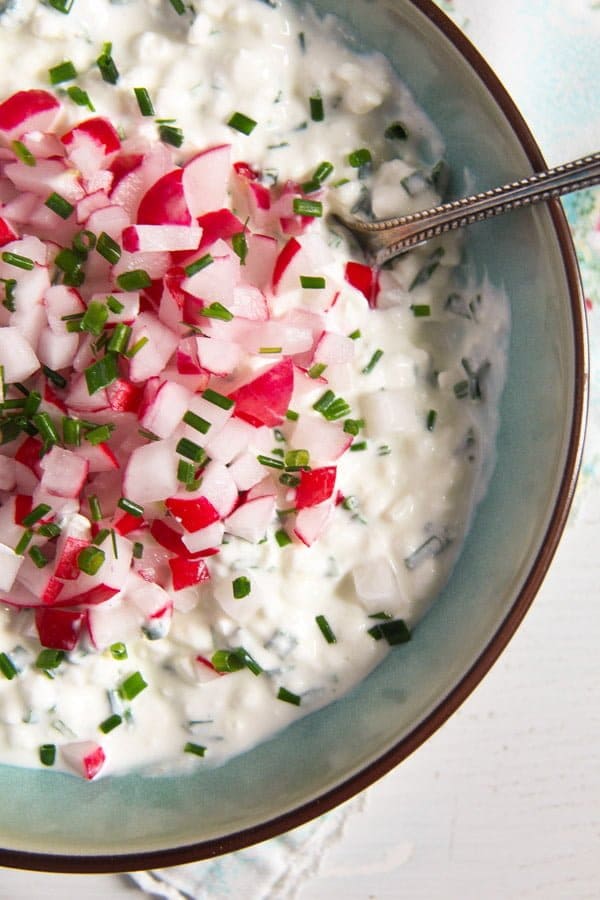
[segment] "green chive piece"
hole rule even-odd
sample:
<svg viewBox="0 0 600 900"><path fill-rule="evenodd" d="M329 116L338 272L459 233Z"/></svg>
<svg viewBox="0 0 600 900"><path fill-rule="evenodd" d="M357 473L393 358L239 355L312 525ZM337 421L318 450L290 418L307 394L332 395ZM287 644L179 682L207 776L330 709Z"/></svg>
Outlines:
<svg viewBox="0 0 600 900"><path fill-rule="evenodd" d="M56 192L53 192L45 201L44 205L50 209L63 219L67 220L74 211L74 206Z"/></svg>
<svg viewBox="0 0 600 900"><path fill-rule="evenodd" d="M57 669L63 660L65 655L64 651L60 650L46 648L39 653L35 663L36 667L43 670Z"/></svg>
<svg viewBox="0 0 600 900"><path fill-rule="evenodd" d="M113 730L120 725L121 725L123 720L121 716L117 714L113 714L106 719L99 725L99 729L102 733L107 734Z"/></svg>
<svg viewBox="0 0 600 900"><path fill-rule="evenodd" d="M61 388L65 388L67 385L67 379L59 373L45 365L43 365L42 370L47 379L51 381L56 387Z"/></svg>
<svg viewBox="0 0 600 900"><path fill-rule="evenodd" d="M91 301L86 310L81 321L81 330L89 333L97 337L101 335L109 315L109 311L105 305L97 301Z"/></svg>
<svg viewBox="0 0 600 900"><path fill-rule="evenodd" d="M186 438L181 438L176 447L176 452L185 457L200 465L206 461L207 457L206 451L199 445L192 441Z"/></svg>
<svg viewBox="0 0 600 900"><path fill-rule="evenodd" d="M437 411L433 409L429 409L427 416L426 423L427 430L431 432L434 430L437 418Z"/></svg>
<svg viewBox="0 0 600 900"><path fill-rule="evenodd" d="M101 506L98 497L94 494L89 496L88 500L88 504L90 509L90 513L92 521L96 522L100 521L103 517Z"/></svg>
<svg viewBox="0 0 600 900"><path fill-rule="evenodd" d="M148 337L144 336L137 341L133 346L126 351L124 355L129 359L133 358L149 341ZM154 437L153 439L159 439Z"/></svg>
<svg viewBox="0 0 600 900"><path fill-rule="evenodd" d="M94 546L88 546L81 550L77 557L77 565L79 570L89 575L95 575L105 561L105 552L98 547Z"/></svg>
<svg viewBox="0 0 600 900"><path fill-rule="evenodd" d="M90 111L94 112L95 108L87 92L76 85L74 85L67 88L67 94L76 105L87 107Z"/></svg>
<svg viewBox="0 0 600 900"><path fill-rule="evenodd" d="M385 639L390 646L393 646L408 642L411 638L411 633L405 622L401 619L394 620L390 619L374 626L368 630L369 635L376 640Z"/></svg>
<svg viewBox="0 0 600 900"><path fill-rule="evenodd" d="M351 410L350 407L342 397L336 397L332 390L327 390L313 405L314 410L321 413L326 420L331 421L335 421L347 417Z"/></svg>
<svg viewBox="0 0 600 900"><path fill-rule="evenodd" d="M80 446L81 442L81 421L65 416L62 421L63 442L65 445L76 446Z"/></svg>
<svg viewBox="0 0 600 900"><path fill-rule="evenodd" d="M17 158L26 165L30 167L35 167L37 163L36 158L22 142L18 140L15 140L11 142L11 147Z"/></svg>
<svg viewBox="0 0 600 900"><path fill-rule="evenodd" d="M63 248L56 256L54 261L56 266L68 275L75 274L81 269L81 256L69 248Z"/></svg>
<svg viewBox="0 0 600 900"><path fill-rule="evenodd" d="M282 354L282 347L259 347L259 353L265 355Z"/></svg>
<svg viewBox="0 0 600 900"><path fill-rule="evenodd" d="M112 43L105 43L101 55L97 58L96 63L101 73L102 79L106 82L113 85L117 84L119 77L119 73L115 63L112 57Z"/></svg>
<svg viewBox="0 0 600 900"><path fill-rule="evenodd" d="M329 623L324 615L318 615L315 620L321 632L327 643L332 644L337 642L336 637Z"/></svg>
<svg viewBox="0 0 600 900"><path fill-rule="evenodd" d="M187 742L184 746L184 752L190 753L199 757L204 757L206 752L206 747L202 745L195 743L191 742Z"/></svg>
<svg viewBox="0 0 600 900"><path fill-rule="evenodd" d="M211 662L217 672L233 672L242 670L245 666L245 661L236 651L228 650L218 650L212 655Z"/></svg>
<svg viewBox="0 0 600 900"><path fill-rule="evenodd" d="M324 107L322 98L318 95L309 98L311 118L314 122L319 122L323 121L325 117L324 112Z"/></svg>
<svg viewBox="0 0 600 900"><path fill-rule="evenodd" d="M191 410L187 410L183 417L183 422L203 434L207 434L212 424L192 411Z"/></svg>
<svg viewBox="0 0 600 900"><path fill-rule="evenodd" d="M144 551L144 546L140 541L136 541L133 545L132 554L135 559L142 559Z"/></svg>
<svg viewBox="0 0 600 900"><path fill-rule="evenodd" d="M42 551L37 545L29 549L29 555L36 567L40 569L45 567L49 561L44 555Z"/></svg>
<svg viewBox="0 0 600 900"><path fill-rule="evenodd" d="M457 399L463 399L469 396L470 390L469 381L465 379L455 383L453 387L453 391Z"/></svg>
<svg viewBox="0 0 600 900"><path fill-rule="evenodd" d="M120 686L118 690L119 695L122 699L130 701L140 694L148 685L139 671L137 671L125 679Z"/></svg>
<svg viewBox="0 0 600 900"><path fill-rule="evenodd" d="M298 487L301 482L301 478L297 476L290 473L292 472L284 472L279 478L279 482L285 486L294 488Z"/></svg>
<svg viewBox="0 0 600 900"><path fill-rule="evenodd" d="M280 548L282 548L291 544L292 544L292 540L284 529L280 529L275 532L275 538Z"/></svg>
<svg viewBox="0 0 600 900"><path fill-rule="evenodd" d="M208 389L203 392L202 397L209 402L219 407L224 410L230 410L234 405L234 401L227 397L211 389Z"/></svg>
<svg viewBox="0 0 600 900"><path fill-rule="evenodd" d="M246 135L250 135L258 123L251 118L239 112L234 112L231 116L227 123L229 127L237 131Z"/></svg>
<svg viewBox="0 0 600 900"><path fill-rule="evenodd" d="M198 259L194 261L185 267L184 270L187 277L191 277L195 274L213 263L215 261L209 252Z"/></svg>
<svg viewBox="0 0 600 900"><path fill-rule="evenodd" d="M370 374L373 370L383 355L383 351L381 349L377 349L373 354L370 360L367 364L362 370L362 374Z"/></svg>
<svg viewBox="0 0 600 900"><path fill-rule="evenodd" d="M119 374L116 354L109 353L88 367L84 372L89 395L93 395L96 391L113 383L118 377Z"/></svg>
<svg viewBox="0 0 600 900"><path fill-rule="evenodd" d="M414 317L429 317L431 314L431 309L429 304L411 304L410 309L412 310Z"/></svg>
<svg viewBox="0 0 600 900"><path fill-rule="evenodd" d="M19 556L23 556L30 542L33 537L33 530L28 529L23 532L15 548L14 552Z"/></svg>
<svg viewBox="0 0 600 900"><path fill-rule="evenodd" d="M48 504L42 503L33 508L30 513L23 518L21 524L27 528L29 528L47 516L47 514L51 512L51 508Z"/></svg>
<svg viewBox="0 0 600 900"><path fill-rule="evenodd" d="M360 329L356 329L356 330L352 332L347 336L352 340L356 340L362 337L362 335Z"/></svg>
<svg viewBox="0 0 600 900"><path fill-rule="evenodd" d="M390 140L406 140L409 136L409 132L407 127L403 121L396 120L387 127L384 133L385 137Z"/></svg>
<svg viewBox="0 0 600 900"><path fill-rule="evenodd" d="M126 645L122 642L116 642L111 645L109 649L111 654L114 659L119 661L127 659L128 657Z"/></svg>
<svg viewBox="0 0 600 900"><path fill-rule="evenodd" d="M125 291L135 291L150 287L153 282L146 271L142 269L138 269L122 273L117 278L118 285Z"/></svg>
<svg viewBox="0 0 600 900"><path fill-rule="evenodd" d="M68 14L73 6L74 0L48 0L50 6L60 12L64 14Z"/></svg>
<svg viewBox="0 0 600 900"><path fill-rule="evenodd" d="M411 283L408 290L411 291L416 287L426 283L431 277L438 267L445 252L444 247L437 247L427 258L424 265L417 273Z"/></svg>
<svg viewBox="0 0 600 900"><path fill-rule="evenodd" d="M0 280L4 285L4 290L5 296L2 302L4 307L10 311L8 312L16 312L16 305L14 293L17 283L16 279L0 279Z"/></svg>
<svg viewBox="0 0 600 900"><path fill-rule="evenodd" d="M146 88L141 87L139 88L133 88L141 115L147 117L151 117L155 115L155 111L149 94Z"/></svg>
<svg viewBox="0 0 600 900"><path fill-rule="evenodd" d="M279 470L283 470L285 467L283 460L279 459L280 458L269 457L265 455L259 454L256 458L261 465L271 468Z"/></svg>
<svg viewBox="0 0 600 900"><path fill-rule="evenodd" d="M299 418L299 414L293 410L289 409L285 414L285 418L289 421L297 421Z"/></svg>
<svg viewBox="0 0 600 900"><path fill-rule="evenodd" d="M42 765L49 767L54 765L56 757L56 746L53 744L44 744L39 747L39 758Z"/></svg>
<svg viewBox="0 0 600 900"><path fill-rule="evenodd" d="M372 153L366 148L360 148L349 154L348 159L349 164L354 168L359 168L372 162Z"/></svg>
<svg viewBox="0 0 600 900"><path fill-rule="evenodd" d="M30 271L34 269L35 265L34 261L27 257L6 251L2 253L2 260L6 263L22 270Z"/></svg>
<svg viewBox="0 0 600 900"><path fill-rule="evenodd" d="M60 84L77 78L77 72L72 61L66 61L49 69L49 78L52 85Z"/></svg>
<svg viewBox="0 0 600 900"><path fill-rule="evenodd" d="M144 513L144 507L124 497L121 497L116 505L125 512L135 517L143 517Z"/></svg>
<svg viewBox="0 0 600 900"><path fill-rule="evenodd" d="M248 252L248 244L246 236L244 232L240 232L232 235L232 247L236 255L239 257L241 265L245 265Z"/></svg>
<svg viewBox="0 0 600 900"><path fill-rule="evenodd" d="M242 599L251 593L251 583L249 578L245 576L239 576L232 581L232 591L234 599Z"/></svg>
<svg viewBox="0 0 600 900"><path fill-rule="evenodd" d="M103 424L87 431L85 435L86 440L93 446L97 446L108 441L114 429L113 424Z"/></svg>
<svg viewBox="0 0 600 900"><path fill-rule="evenodd" d="M294 198L293 203L293 211L295 214L307 217L321 217L323 214L323 206L322 202L303 198Z"/></svg>
<svg viewBox="0 0 600 900"><path fill-rule="evenodd" d="M181 147L184 141L184 134L181 128L168 124L159 124L159 137L162 142L168 144L177 148Z"/></svg>
<svg viewBox="0 0 600 900"><path fill-rule="evenodd" d="M291 692L284 687L280 687L276 698L283 701L300 707L301 703L301 697L296 694Z"/></svg>
<svg viewBox="0 0 600 900"><path fill-rule="evenodd" d="M124 304L117 300L113 295L109 295L106 300L106 304L109 310L116 315L122 313L125 308Z"/></svg>
<svg viewBox="0 0 600 900"><path fill-rule="evenodd" d="M117 263L121 257L122 251L119 245L105 232L101 232L97 239L96 248L97 252L113 265Z"/></svg>
<svg viewBox="0 0 600 900"><path fill-rule="evenodd" d="M97 533L93 540L93 545L100 546L104 542L111 532L109 528L103 528Z"/></svg>
<svg viewBox="0 0 600 900"><path fill-rule="evenodd" d="M24 402L23 407L23 414L27 417L32 417L37 413L42 401L42 398L39 392L35 391L31 391Z"/></svg>
<svg viewBox="0 0 600 900"><path fill-rule="evenodd" d="M319 378L327 368L327 364L321 363L316 363L309 369L307 373L310 378L315 379Z"/></svg>
<svg viewBox="0 0 600 900"><path fill-rule="evenodd" d="M320 276L308 276L300 275L300 281L302 288L307 289L321 289L325 288L326 284L325 278Z"/></svg>
<svg viewBox="0 0 600 900"><path fill-rule="evenodd" d="M354 436L358 435L359 432L364 423L362 420L348 419L344 422L343 432Z"/></svg>
<svg viewBox="0 0 600 900"><path fill-rule="evenodd" d="M334 170L334 167L332 163L328 161L323 161L318 166L313 174L313 178L315 182L321 183L327 179L331 175Z"/></svg>
<svg viewBox="0 0 600 900"><path fill-rule="evenodd" d="M286 451L284 459L286 468L292 470L308 468L310 459L308 450L303 449L299 449L297 450Z"/></svg>
<svg viewBox="0 0 600 900"><path fill-rule="evenodd" d="M185 460L178 460L177 477L179 481L186 485L189 485L195 482L196 478L196 473L197 467L192 463Z"/></svg>
<svg viewBox="0 0 600 900"><path fill-rule="evenodd" d="M58 537L61 533L61 528L57 524L53 523L44 524L38 528L38 534L47 538L52 539Z"/></svg>
<svg viewBox="0 0 600 900"><path fill-rule="evenodd" d="M107 350L118 354L125 355L127 350L132 331L132 328L124 323L117 323L112 334L107 346Z"/></svg>
<svg viewBox="0 0 600 900"><path fill-rule="evenodd" d="M90 230L83 229L77 232L72 241L72 246L74 251L85 259L88 255L96 246L96 235Z"/></svg>
<svg viewBox="0 0 600 900"><path fill-rule="evenodd" d="M170 4L178 15L181 15L185 13L185 6L183 0L170 0Z"/></svg>
<svg viewBox="0 0 600 900"><path fill-rule="evenodd" d="M208 306L204 307L200 310L200 315L205 317L217 319L223 321L231 321L235 316L224 306L220 303L215 301Z"/></svg>
<svg viewBox="0 0 600 900"><path fill-rule="evenodd" d="M359 442L355 442L350 446L349 450L353 452L358 452L367 450L367 441L361 441Z"/></svg>
<svg viewBox="0 0 600 900"><path fill-rule="evenodd" d="M1 651L0 656L0 671L7 680L11 680L18 675L18 671L9 656L5 653Z"/></svg>

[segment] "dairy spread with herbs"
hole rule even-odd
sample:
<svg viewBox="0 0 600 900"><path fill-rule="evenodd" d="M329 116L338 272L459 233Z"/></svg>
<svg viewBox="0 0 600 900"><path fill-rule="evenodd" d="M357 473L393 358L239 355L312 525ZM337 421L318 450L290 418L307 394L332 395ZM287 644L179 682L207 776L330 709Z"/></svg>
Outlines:
<svg viewBox="0 0 600 900"><path fill-rule="evenodd" d="M255 0L16 2L0 3L0 172L2 432L0 475L0 762L33 767L52 766L90 777L140 768L153 772L220 763L347 692L389 652L402 653L402 644L447 579L492 467L509 323L507 298L493 286L455 279L462 247L455 237L440 238L375 272L328 215L337 208L382 217L432 206L444 190L441 138L382 56L349 50L338 22L288 4ZM30 126L20 126L8 99L23 90L30 105Z"/></svg>

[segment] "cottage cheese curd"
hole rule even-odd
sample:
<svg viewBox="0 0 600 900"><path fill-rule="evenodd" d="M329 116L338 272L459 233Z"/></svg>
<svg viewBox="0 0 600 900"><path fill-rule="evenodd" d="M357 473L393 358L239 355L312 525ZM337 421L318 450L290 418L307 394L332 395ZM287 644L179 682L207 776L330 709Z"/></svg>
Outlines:
<svg viewBox="0 0 600 900"><path fill-rule="evenodd" d="M306 370L295 378L292 415L273 428L264 428L252 454L277 460L312 443L314 422L324 423L318 404L327 390L347 403L351 446L333 462L313 447L310 461L336 468L335 494L311 509L326 508L327 520L313 541L294 524L294 480L286 487L267 464L263 478L277 487L276 508L261 539L244 540L233 530L206 561L211 580L177 591L164 573L153 578L174 600L173 616L141 619L145 599L138 600L135 622L122 629L126 652L85 635L54 667L35 666L40 649L33 611L0 605L0 647L12 677L0 673L0 762L40 767L40 747L55 747L54 766L91 776L142 768L153 773L194 764L203 753L202 765L219 763L265 739L298 717L336 700L367 674L389 650L385 622L406 623L395 636L404 639L447 580L492 466L498 402L504 379L509 318L507 297L490 285L455 280L462 249L456 237L446 237L395 261L361 290L361 277L348 277L347 262L361 257L326 214L298 224L297 241L318 241L315 269L300 273L336 285L335 303L319 305L319 288L264 284L263 291L273 321L298 308L323 314L328 332L353 338L341 357L310 373L318 357L294 360ZM273 192L286 183L305 184L324 160L334 168L317 195L326 212L344 207L380 217L432 206L439 198L442 146L439 135L383 57L373 53L367 61L345 43L339 24L282 2L198 0L183 15L159 0L75 0L68 16L33 0L0 4L1 95L48 86L48 70L69 59L78 77L53 88L63 103L59 134L92 114L64 92L73 84L86 92L97 116L107 116L127 141L157 145L159 118L181 131L181 146L171 150L181 165L203 148L231 144L231 160L247 163L255 183ZM231 178L228 203L254 231L276 237L280 251L292 238L248 202L247 181ZM245 371L214 375L209 385L225 396L284 355L275 347L260 348L276 352L244 360ZM0 492L0 540L13 552L14 522L5 522L15 490L7 481ZM65 508L57 520L89 535L91 513L83 501L77 509ZM95 61L108 41L120 76L116 85L103 80ZM243 647L228 673L216 674L211 659ZM209 452L230 470L247 451L243 444L231 457L213 444ZM133 89L147 90L156 114L142 118ZM228 124L236 111L256 123L247 135ZM208 321L208 340L223 340L229 322ZM101 747L102 764L86 771L80 757ZM132 598L115 596L91 610L120 608ZM164 564L165 551L146 534L146 562L155 548ZM12 327L6 306L0 315L1 328ZM128 499L145 503L138 485ZM137 694L134 679L138 674L146 687ZM180 425L173 438L194 434ZM113 716L117 726L100 730ZM144 598L156 588L150 579Z"/></svg>

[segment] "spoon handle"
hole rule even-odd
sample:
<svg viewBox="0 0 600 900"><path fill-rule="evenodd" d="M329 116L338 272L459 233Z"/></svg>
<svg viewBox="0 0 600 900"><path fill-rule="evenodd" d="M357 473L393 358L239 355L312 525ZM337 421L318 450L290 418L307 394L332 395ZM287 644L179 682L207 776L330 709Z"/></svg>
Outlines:
<svg viewBox="0 0 600 900"><path fill-rule="evenodd" d="M356 219L341 219L355 235L375 264L379 265L408 249L440 235L512 210L550 199L600 183L600 152L508 184L405 216L369 222Z"/></svg>

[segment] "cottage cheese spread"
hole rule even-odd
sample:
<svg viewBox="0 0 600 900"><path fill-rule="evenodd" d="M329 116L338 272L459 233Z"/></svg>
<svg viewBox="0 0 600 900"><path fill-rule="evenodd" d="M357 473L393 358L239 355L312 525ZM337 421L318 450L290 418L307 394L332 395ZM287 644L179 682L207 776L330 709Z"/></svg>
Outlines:
<svg viewBox="0 0 600 900"><path fill-rule="evenodd" d="M149 557L164 550L146 534L145 557L131 564L149 580L132 622L123 617L123 638L107 647L84 628L79 643L53 666L35 666L41 648L32 611L0 605L0 647L5 663L0 678L0 761L11 764L40 767L40 746L56 747L54 766L94 776L140 768L156 772L194 764L203 753L202 765L219 763L276 733L289 722L342 696L381 660L393 642L405 638L447 580L493 463L498 401L504 378L509 317L506 297L490 285L454 281L462 247L455 237L444 238L395 261L364 288L364 269L348 277L347 261L361 256L325 215L298 224L297 241L316 242L315 268L299 273L336 285L335 303L321 302L318 287L263 285L270 316L276 321L294 309L319 310L330 333L353 338L318 370L318 355L301 361L308 374L296 375L291 415L274 428L263 427L251 454L277 460L316 441L310 460L335 469L335 493L309 510L326 509L326 521L294 526L295 475L282 485L279 470L264 466L264 484L277 485L276 508L260 539L244 540L233 528L206 563L211 579L176 591L157 563L155 581L174 601L168 616L156 615ZM245 162L252 175L231 178L228 203L253 232L275 236L279 252L291 238L247 202L250 182L275 193L284 183L305 184L324 160L334 168L317 195L325 210L350 209L380 217L427 207L439 200L442 140L382 56L365 58L347 46L339 25L285 3L244 0L197 0L180 16L176 5L152 0L75 0L68 15L32 0L0 4L1 97L26 89L54 90L63 102L59 135L91 114L108 118L126 139L156 145L160 118L179 131L182 146L170 148L181 165L203 148L231 145L231 160ZM318 405L327 391L347 402L348 447L332 462L310 430L330 421ZM224 397L283 356L276 347L261 347L240 375L235 369L214 376L209 385ZM10 517L15 486L1 483L0 542L13 549L21 531ZM62 509L57 522L89 535L91 513L86 504ZM95 62L107 41L120 76L116 85L104 80ZM199 442L229 470L248 452L243 443L231 458L195 432ZM71 60L78 78L49 88L48 70ZM91 609L91 621L116 607L122 616L125 599L116 595ZM143 86L152 100L155 116L141 117L134 89ZM230 322L209 319L205 335L222 341ZM94 114L64 92L73 84L88 94ZM80 759L100 746L103 764L85 770ZM235 112L256 123L247 134L230 125ZM215 652L229 653L229 673L214 671ZM99 473L92 485L110 495L109 474ZM140 485L129 490L129 500L145 503ZM0 326L11 327L10 311L2 309ZM270 494L252 483L255 497ZM140 535L118 537L123 546ZM128 462L122 457L119 485ZM99 411L91 420L107 421Z"/></svg>

